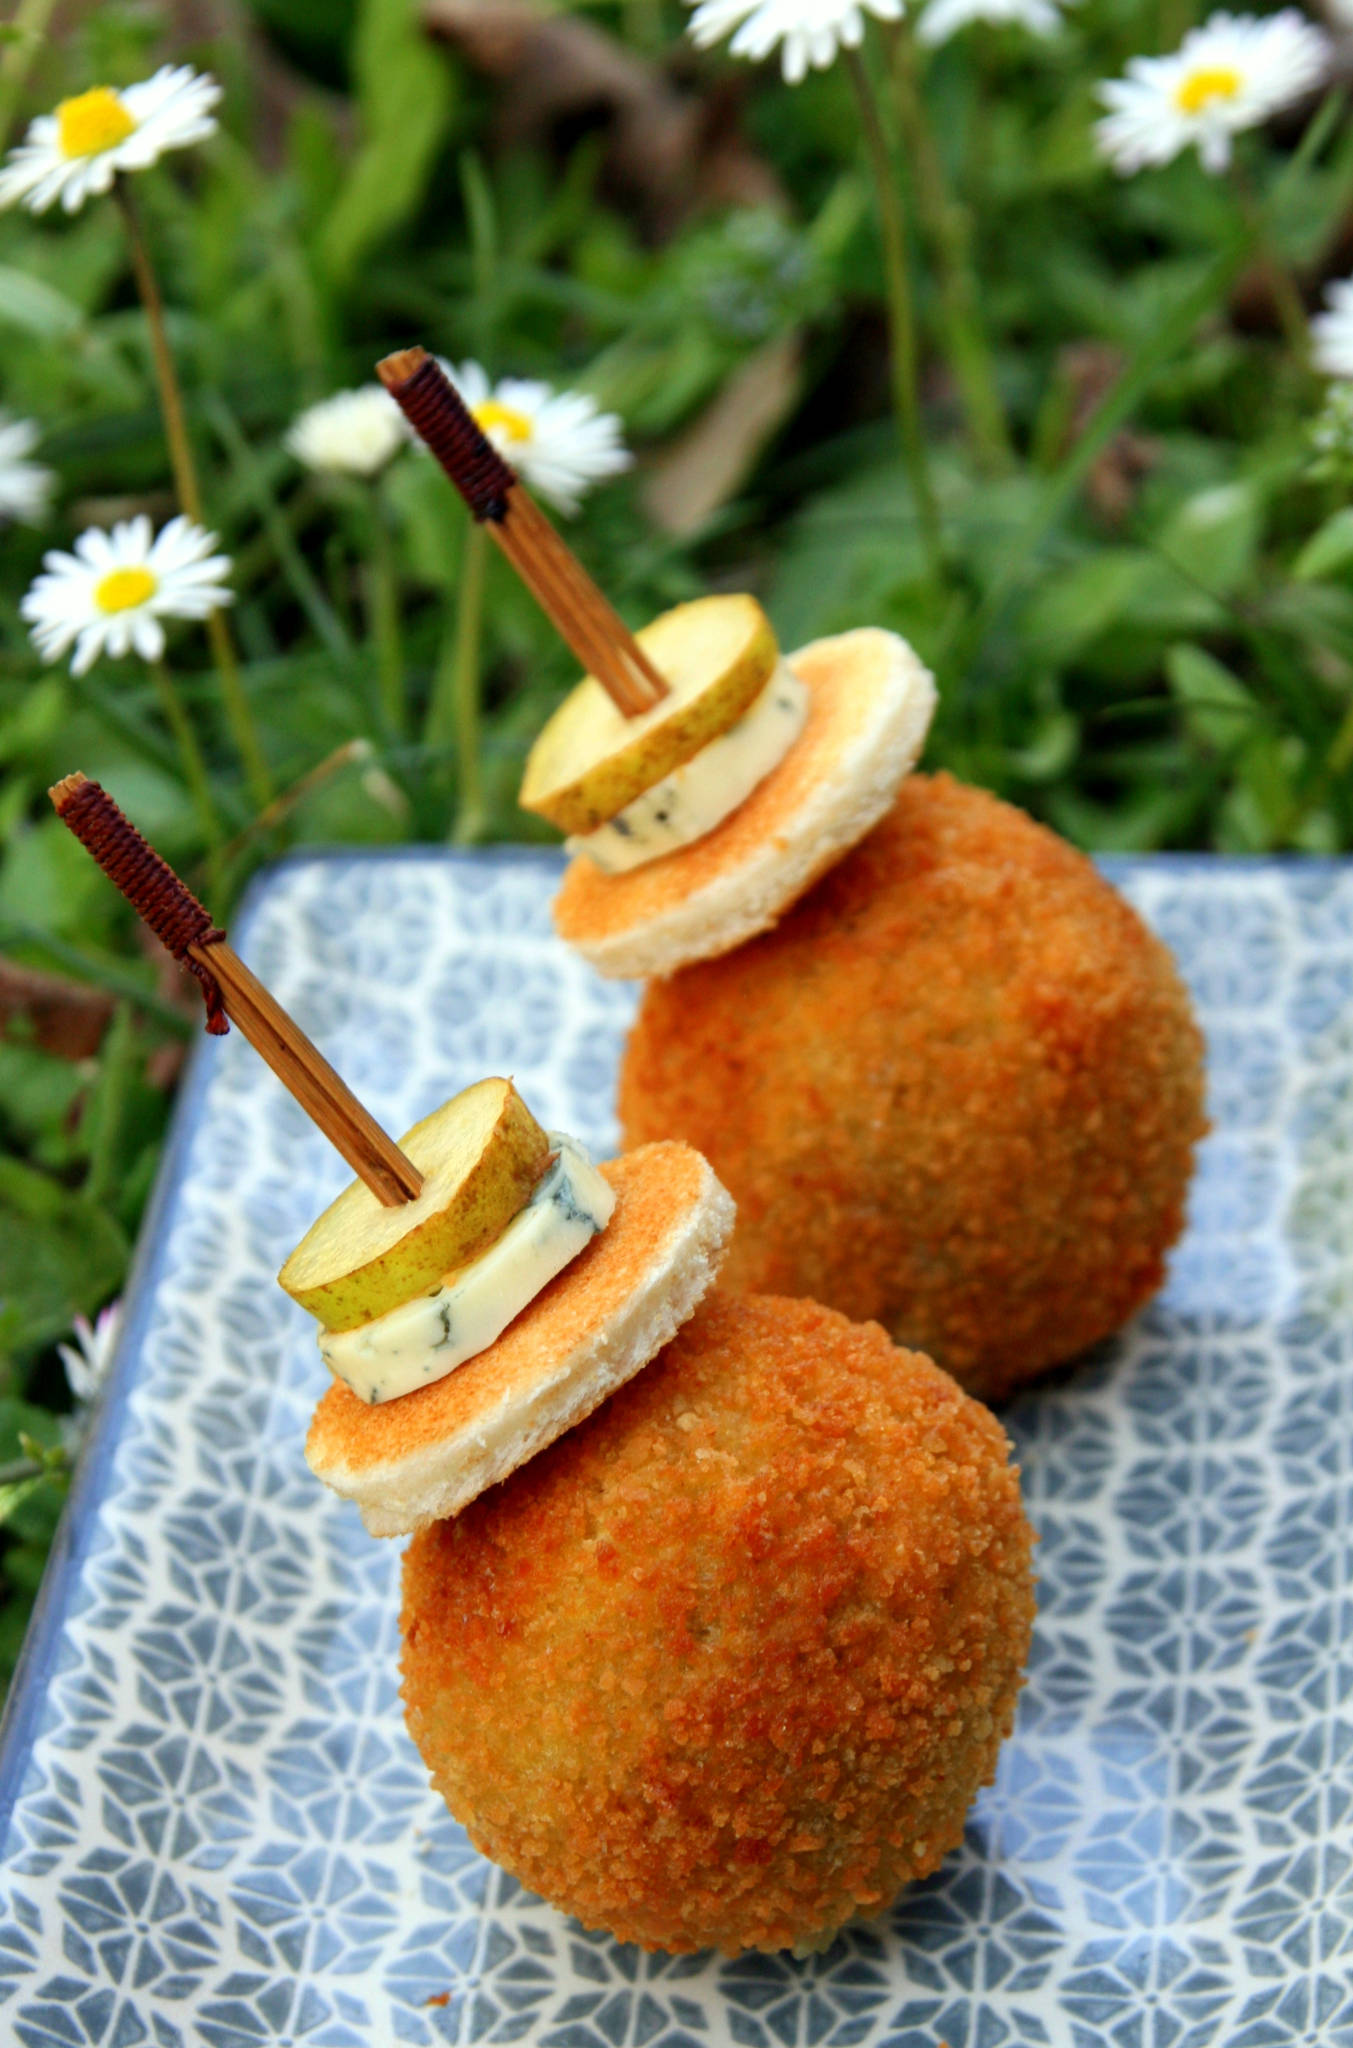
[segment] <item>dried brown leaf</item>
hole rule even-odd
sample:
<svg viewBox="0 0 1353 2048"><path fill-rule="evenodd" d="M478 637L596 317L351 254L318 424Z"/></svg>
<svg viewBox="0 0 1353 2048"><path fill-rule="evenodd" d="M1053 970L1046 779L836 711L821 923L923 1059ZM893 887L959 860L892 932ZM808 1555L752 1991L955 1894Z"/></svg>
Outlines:
<svg viewBox="0 0 1353 2048"><path fill-rule="evenodd" d="M652 464L643 494L649 515L662 530L682 537L700 529L743 483L767 443L797 402L802 380L802 348L798 336L790 334L767 343L730 378L706 409Z"/></svg>
<svg viewBox="0 0 1353 2048"><path fill-rule="evenodd" d="M631 50L592 21L572 13L551 11L532 0L424 0L423 16L430 31L454 43L477 69L501 82L500 133L503 141L548 140L567 124L586 118L606 133L605 173L642 206L649 229L661 234L699 205L776 204L783 197L777 178L738 133L735 102L722 92L703 97L680 89L668 73Z"/></svg>
<svg viewBox="0 0 1353 2048"><path fill-rule="evenodd" d="M1086 478L1086 496L1107 525L1118 527L1126 520L1136 501L1141 482L1159 460L1159 448L1151 438L1125 427L1107 444L1093 464ZM1100 403L1117 382L1123 367L1122 353L1111 345L1086 341L1063 349L1058 366L1071 391L1070 429L1066 445L1073 446L1089 424Z"/></svg>
<svg viewBox="0 0 1353 2048"><path fill-rule="evenodd" d="M0 1034L17 1036L47 1052L71 1061L87 1060L97 1052L114 1009L113 999L104 992L77 982L0 958Z"/></svg>

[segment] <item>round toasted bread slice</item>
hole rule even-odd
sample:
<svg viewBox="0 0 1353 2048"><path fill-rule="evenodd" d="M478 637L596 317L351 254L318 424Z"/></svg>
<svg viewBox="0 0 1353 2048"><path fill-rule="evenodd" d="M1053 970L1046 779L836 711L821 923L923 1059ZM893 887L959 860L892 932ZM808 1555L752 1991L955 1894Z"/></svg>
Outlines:
<svg viewBox="0 0 1353 2048"><path fill-rule="evenodd" d="M304 1448L309 1466L329 1487L358 1503L367 1530L375 1536L397 1536L455 1514L591 1412L670 1341L713 1283L731 1232L735 1205L700 1153L682 1143L650 1144L599 1168L618 1198L610 1222L513 1322L495 1344L442 1379L391 1401L369 1406L337 1380L319 1401Z"/></svg>
<svg viewBox="0 0 1353 2048"><path fill-rule="evenodd" d="M571 863L553 907L556 930L602 974L614 978L664 976L691 962L727 952L775 923L801 894L884 816L920 754L936 701L933 679L908 644L897 635L869 627L813 643L788 658L792 669L807 684L811 698L804 728L779 765L736 810L700 840L626 873L605 874L582 854Z"/></svg>

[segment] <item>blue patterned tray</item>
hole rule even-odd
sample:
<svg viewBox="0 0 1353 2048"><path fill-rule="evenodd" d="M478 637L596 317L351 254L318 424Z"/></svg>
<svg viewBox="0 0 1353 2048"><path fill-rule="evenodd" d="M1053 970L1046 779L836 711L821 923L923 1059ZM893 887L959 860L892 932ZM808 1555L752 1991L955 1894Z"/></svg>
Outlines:
<svg viewBox="0 0 1353 2048"><path fill-rule="evenodd" d="M313 2044L325 2048L522 2040L564 2047L1002 2048L1206 2048L1353 2042L1353 866L1158 860L1121 864L1117 878L1182 959L1210 1037L1214 1128L1168 1291L1121 1343L1011 1412L1041 1547L1041 1607L1031 1679L997 1785L975 1809L966 1846L885 1921L852 1929L816 1960L651 1957L581 1931L479 1858L428 1788L395 1696L397 1547L375 1543L303 1467L301 1438L323 1374L309 1322L272 1284L278 1260L345 1176L339 1163L240 1039L200 1044L181 1102L104 1412L78 1478L6 1728L0 1789L0 2036L23 2044ZM615 1061L633 995L595 980L549 936L552 857L508 852L296 860L265 878L239 927L251 960L392 1128L486 1071L513 1072L540 1116L608 1149Z"/></svg>

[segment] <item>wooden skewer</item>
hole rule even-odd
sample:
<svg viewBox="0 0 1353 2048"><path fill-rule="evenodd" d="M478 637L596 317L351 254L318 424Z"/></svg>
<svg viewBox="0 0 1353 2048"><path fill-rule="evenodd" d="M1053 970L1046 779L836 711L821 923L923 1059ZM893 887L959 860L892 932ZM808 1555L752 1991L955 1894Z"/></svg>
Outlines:
<svg viewBox="0 0 1353 2048"><path fill-rule="evenodd" d="M419 1195L423 1176L362 1105L315 1046L231 948L187 886L143 838L103 787L76 771L52 786L49 794L59 817L83 844L165 946L203 984L209 1032L224 1033L228 1015L383 1206L394 1207Z"/></svg>
<svg viewBox="0 0 1353 2048"><path fill-rule="evenodd" d="M584 667L601 682L625 717L638 717L668 694L665 680L570 549L478 425L439 364L420 346L387 355L376 367L381 380L464 497L474 518L486 527Z"/></svg>

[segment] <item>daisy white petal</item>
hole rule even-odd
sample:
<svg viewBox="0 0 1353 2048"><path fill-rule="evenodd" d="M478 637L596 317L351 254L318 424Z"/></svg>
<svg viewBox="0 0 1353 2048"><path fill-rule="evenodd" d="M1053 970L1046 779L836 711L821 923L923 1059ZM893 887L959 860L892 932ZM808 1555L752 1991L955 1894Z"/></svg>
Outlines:
<svg viewBox="0 0 1353 2048"><path fill-rule="evenodd" d="M40 430L34 422L16 419L0 411L0 521L9 520L39 525L45 516L56 484L56 476L52 470L28 460L40 437Z"/></svg>
<svg viewBox="0 0 1353 2048"><path fill-rule="evenodd" d="M148 517L139 515L106 531L89 529L77 539L73 553L53 549L45 555L43 569L21 601L20 611L41 654L48 661L59 659L73 646L72 673L83 674L102 653L117 658L133 650L146 660L157 660L165 647L162 621L169 618L200 620L233 598L225 583L232 566L227 556L212 553L216 538L179 514L156 537Z"/></svg>
<svg viewBox="0 0 1353 2048"><path fill-rule="evenodd" d="M82 677L93 665L102 649L105 636L97 626L91 625L79 631L75 651L71 663L71 674ZM62 654L66 649L62 646L56 650Z"/></svg>
<svg viewBox="0 0 1353 2048"><path fill-rule="evenodd" d="M211 75L194 73L189 67L166 65L150 79L121 89L101 85L61 102L54 114L37 117L0 170L0 209L22 202L33 212L43 212L59 200L67 213L78 211L88 198L108 192L117 173L147 168L168 151L190 146L212 134L217 126L213 112L222 90Z"/></svg>
<svg viewBox="0 0 1353 2048"><path fill-rule="evenodd" d="M1328 38L1293 7L1263 18L1216 12L1199 28L1190 31L1177 52L1167 57L1132 59L1123 79L1102 83L1098 95L1109 111L1096 125L1096 141L1102 153L1122 175L1168 162L1190 146L1197 148L1203 167L1215 175L1228 167L1234 135L1259 125L1319 85L1329 70L1332 48Z"/></svg>
<svg viewBox="0 0 1353 2048"><path fill-rule="evenodd" d="M810 68L826 69L843 48L856 48L862 40L865 14L888 20L900 18L904 0L686 0L693 10L687 31L698 45L706 48L731 36L730 53L758 62L779 46L784 78L791 84L800 82Z"/></svg>
<svg viewBox="0 0 1353 2048"><path fill-rule="evenodd" d="M285 444L290 454L314 472L372 477L378 473L408 441L408 429L396 401L379 384L371 384L338 393L301 412L286 435Z"/></svg>
<svg viewBox="0 0 1353 2048"><path fill-rule="evenodd" d="M940 45L974 21L1013 25L1039 36L1053 35L1061 27L1063 18L1058 0L930 0L918 22L917 33L919 41L934 46Z"/></svg>
<svg viewBox="0 0 1353 2048"><path fill-rule="evenodd" d="M471 360L459 366L442 365L480 427L528 486L561 511L572 514L593 484L630 468L632 459L621 438L621 422L615 414L600 412L592 398L580 392L557 392L543 380L505 379L494 386L480 365Z"/></svg>
<svg viewBox="0 0 1353 2048"><path fill-rule="evenodd" d="M73 545L73 553L57 550L51 551L45 558L45 562L54 569L66 570L82 562L95 569L114 566L115 561L109 535L103 529L91 528L79 535Z"/></svg>
<svg viewBox="0 0 1353 2048"><path fill-rule="evenodd" d="M1315 365L1324 375L1335 378L1353 378L1353 277L1332 283L1326 291L1327 309L1313 318L1310 323Z"/></svg>
<svg viewBox="0 0 1353 2048"><path fill-rule="evenodd" d="M87 1404L95 1398L105 1382L115 1349L121 1314L121 1302L115 1301L101 1311L93 1327L82 1314L74 1318L75 1345L60 1343L57 1348L65 1369L70 1391L78 1403Z"/></svg>
<svg viewBox="0 0 1353 2048"><path fill-rule="evenodd" d="M457 368L444 359L438 358L440 366L456 386L465 404L472 410L486 402L493 393L492 381L481 365L472 360L468 360Z"/></svg>
<svg viewBox="0 0 1353 2048"><path fill-rule="evenodd" d="M154 543L154 530L149 515L140 512L127 521L116 523L109 536L111 558L133 564L149 553Z"/></svg>
<svg viewBox="0 0 1353 2048"><path fill-rule="evenodd" d="M165 644L165 635L157 619L150 612L143 612L128 621L126 636L135 652L148 663L158 660L163 653Z"/></svg>

